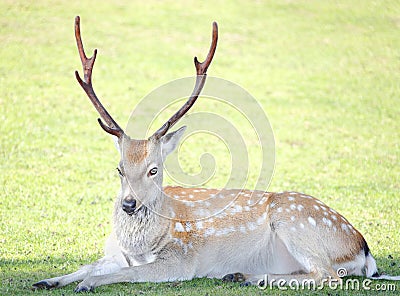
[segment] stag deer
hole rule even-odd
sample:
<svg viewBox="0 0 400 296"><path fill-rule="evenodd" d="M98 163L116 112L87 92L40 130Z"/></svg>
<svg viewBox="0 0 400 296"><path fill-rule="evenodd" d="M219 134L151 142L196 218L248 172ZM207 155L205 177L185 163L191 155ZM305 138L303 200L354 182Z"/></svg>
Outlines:
<svg viewBox="0 0 400 296"><path fill-rule="evenodd" d="M75 18L75 35L84 73L84 81L76 71L76 78L104 121L98 120L101 127L108 133L116 137L121 155L118 170L121 181L121 189L115 203L113 218L113 230L106 244L104 257L95 263L84 266L76 272L62 276L43 280L34 284L35 288L55 288L81 280L75 292L90 291L101 285L123 282L155 282L187 280L197 277L223 278L228 281L244 281L256 284L262 279L269 282L310 279L320 282L326 279L338 279L337 268L345 268L349 275L363 275L370 278L380 278L398 280L400 277L380 276L374 259L363 236L341 215L318 199L302 193L290 192L273 193L254 190L205 189L199 188L163 187L163 161L175 149L185 131L184 127L168 134L169 129L192 107L206 82L206 73L215 53L218 37L217 24L213 23L212 43L205 61L201 63L194 59L197 76L194 90L186 103L160 128L146 140L131 139L113 119L97 98L92 85L92 72L97 52L89 59L85 55L80 32L80 17ZM209 211L210 203L215 205L234 195L234 201L221 213L204 219L193 219L193 211ZM199 201L194 207L185 202L172 202L177 199L188 199ZM250 202L252 197L258 198L256 203Z"/></svg>

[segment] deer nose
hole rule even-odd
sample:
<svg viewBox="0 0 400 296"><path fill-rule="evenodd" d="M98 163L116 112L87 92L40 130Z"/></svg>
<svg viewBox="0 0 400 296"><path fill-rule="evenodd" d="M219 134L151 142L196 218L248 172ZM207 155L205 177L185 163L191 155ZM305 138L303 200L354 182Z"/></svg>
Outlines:
<svg viewBox="0 0 400 296"><path fill-rule="evenodd" d="M125 211L128 215L132 215L133 214L136 207L136 201L137 200L129 198L131 199L124 199L122 203L122 207L123 211Z"/></svg>

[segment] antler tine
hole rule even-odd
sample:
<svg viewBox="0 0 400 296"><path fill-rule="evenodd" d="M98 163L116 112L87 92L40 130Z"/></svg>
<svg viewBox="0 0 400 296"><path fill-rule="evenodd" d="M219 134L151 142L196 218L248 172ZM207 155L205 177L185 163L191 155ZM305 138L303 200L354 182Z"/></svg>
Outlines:
<svg viewBox="0 0 400 296"><path fill-rule="evenodd" d="M214 55L216 50L218 38L218 26L216 22L213 22L213 26L212 41L208 54L204 62L200 63L197 58L198 57L194 57L194 61L196 69L197 75L206 75L207 70L212 61Z"/></svg>
<svg viewBox="0 0 400 296"><path fill-rule="evenodd" d="M194 58L194 62L196 69L196 81L195 86L191 95L184 105L160 128L150 137L152 138L159 139L166 134L171 127L181 118L182 118L195 103L203 88L206 80L206 73L208 68L211 63L215 53L217 45L218 37L218 27L216 22L213 22L212 42L207 56L204 62L200 63L196 57Z"/></svg>
<svg viewBox="0 0 400 296"><path fill-rule="evenodd" d="M85 53L81 37L80 28L80 18L78 15L75 19L75 36L84 74L84 82L81 78L78 72L79 71L75 71L76 78L83 89L100 115L107 124L106 126L99 117L98 121L100 125L106 132L118 137L121 137L124 133L120 127L114 120L101 103L97 97L94 91L92 84L92 72L94 64L97 54L97 49L95 49L92 57L88 58Z"/></svg>

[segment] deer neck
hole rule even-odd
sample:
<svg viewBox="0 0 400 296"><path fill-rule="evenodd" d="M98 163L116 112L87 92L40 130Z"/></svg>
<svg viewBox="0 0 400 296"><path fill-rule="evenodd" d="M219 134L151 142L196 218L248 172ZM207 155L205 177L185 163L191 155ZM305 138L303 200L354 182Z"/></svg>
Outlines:
<svg viewBox="0 0 400 296"><path fill-rule="evenodd" d="M117 200L114 207L114 214L113 216L114 228L119 245L123 251L132 254L143 254L149 251L153 241L159 239L160 235L167 231L168 226L165 218L162 217L163 205L164 204L163 197L163 192L160 192L160 195L150 204L144 204L131 216L125 213L122 209L121 204L121 200Z"/></svg>

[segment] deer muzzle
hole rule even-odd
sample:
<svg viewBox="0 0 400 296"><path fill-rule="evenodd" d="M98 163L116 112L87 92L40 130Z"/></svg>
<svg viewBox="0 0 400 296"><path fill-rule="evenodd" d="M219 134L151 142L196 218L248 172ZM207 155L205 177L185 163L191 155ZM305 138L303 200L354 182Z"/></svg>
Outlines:
<svg viewBox="0 0 400 296"><path fill-rule="evenodd" d="M123 211L125 211L128 215L132 215L134 212L136 208L136 200L130 197L126 198L124 198L122 202L122 207Z"/></svg>

